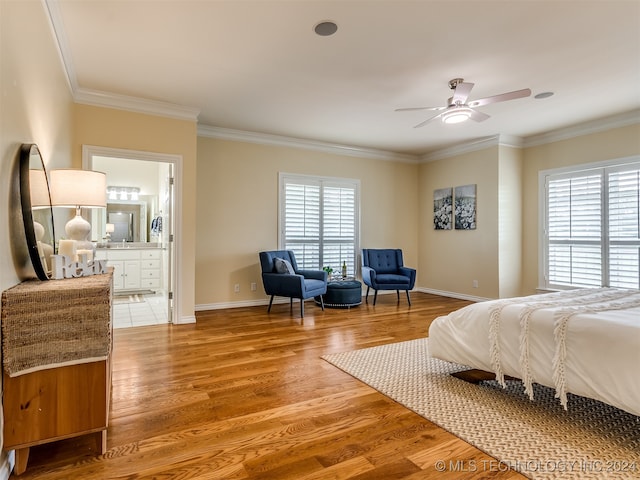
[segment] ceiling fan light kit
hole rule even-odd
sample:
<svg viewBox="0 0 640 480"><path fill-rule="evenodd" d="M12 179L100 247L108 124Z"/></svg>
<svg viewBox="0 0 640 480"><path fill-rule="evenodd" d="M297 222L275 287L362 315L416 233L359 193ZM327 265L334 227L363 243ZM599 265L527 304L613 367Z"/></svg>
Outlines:
<svg viewBox="0 0 640 480"><path fill-rule="evenodd" d="M454 107L442 113L441 118L442 122L446 124L454 124L461 123L467 120L471 117L472 111L470 108L461 106L459 107Z"/></svg>
<svg viewBox="0 0 640 480"><path fill-rule="evenodd" d="M444 124L451 124L462 123L469 119L479 122L484 121L490 116L473 108L489 104L526 97L532 94L530 89L524 89L475 100L467 103L470 92L474 85L473 83L466 82L461 78L456 78L449 81L449 87L453 92L453 96L448 99L447 106L437 107L420 107L400 108L395 111L407 111L422 110L443 111L414 126L414 128L419 128L440 117Z"/></svg>

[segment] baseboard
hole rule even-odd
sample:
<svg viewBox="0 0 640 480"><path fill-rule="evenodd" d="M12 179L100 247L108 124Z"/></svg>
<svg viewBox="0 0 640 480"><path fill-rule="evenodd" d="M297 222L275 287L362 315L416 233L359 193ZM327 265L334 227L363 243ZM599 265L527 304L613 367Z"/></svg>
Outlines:
<svg viewBox="0 0 640 480"><path fill-rule="evenodd" d="M415 291L436 295L453 298L471 301L476 302L481 302L489 300L493 300L490 298L473 296L455 292L442 291L440 290L425 288L416 288Z"/></svg>
<svg viewBox="0 0 640 480"><path fill-rule="evenodd" d="M224 302L205 304L200 304L195 306L195 311L203 311L223 309L247 307L260 306L267 306L269 303L269 299L260 299L258 300L247 300L232 302ZM282 304L291 302L288 298L282 297L274 298L273 304ZM307 299L307 301L311 301L314 299Z"/></svg>
<svg viewBox="0 0 640 480"><path fill-rule="evenodd" d="M195 312L224 309L235 308L261 306L266 306L270 303L267 297L266 299L252 300L245 300L233 302L224 302L204 304L199 304L195 306ZM273 304L283 304L291 302L288 298L283 297L274 298ZM396 290L379 290L378 295L396 294ZM362 296L364 299L366 291L366 285L363 289ZM373 297L374 292L370 290L370 297ZM314 301L311 298L305 301ZM412 291L421 291L416 289Z"/></svg>
<svg viewBox="0 0 640 480"><path fill-rule="evenodd" d="M196 323L196 319L195 315L190 315L192 316L183 316L178 318L177 324L181 325L184 324L189 324Z"/></svg>

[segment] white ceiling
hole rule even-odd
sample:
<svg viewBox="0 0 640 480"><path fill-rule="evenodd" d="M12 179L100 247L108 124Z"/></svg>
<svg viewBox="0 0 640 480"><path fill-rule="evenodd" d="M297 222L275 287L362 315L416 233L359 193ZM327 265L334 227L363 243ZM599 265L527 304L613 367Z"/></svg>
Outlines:
<svg viewBox="0 0 640 480"><path fill-rule="evenodd" d="M191 107L199 111L198 124L408 154L424 154L456 144L496 135L526 137L591 120L640 108L640 1L558 1L308 0L271 1L175 0L46 0L74 90L100 92ZM450 93L448 81L459 76L475 84L469 100L530 87L532 97L479 107L492 118L484 122L444 125L438 121L413 129L433 112L394 112L400 107L445 105ZM329 38L316 35L312 28L323 19L337 22L338 32ZM549 91L556 93L548 99L538 100L532 96Z"/></svg>

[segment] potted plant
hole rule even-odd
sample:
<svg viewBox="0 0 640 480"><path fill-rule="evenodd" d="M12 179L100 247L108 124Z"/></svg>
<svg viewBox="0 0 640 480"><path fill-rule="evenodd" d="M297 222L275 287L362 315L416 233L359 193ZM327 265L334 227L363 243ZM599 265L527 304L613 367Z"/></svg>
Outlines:
<svg viewBox="0 0 640 480"><path fill-rule="evenodd" d="M328 278L330 281L332 276L333 270L333 268L329 266L325 266L321 269L328 273Z"/></svg>

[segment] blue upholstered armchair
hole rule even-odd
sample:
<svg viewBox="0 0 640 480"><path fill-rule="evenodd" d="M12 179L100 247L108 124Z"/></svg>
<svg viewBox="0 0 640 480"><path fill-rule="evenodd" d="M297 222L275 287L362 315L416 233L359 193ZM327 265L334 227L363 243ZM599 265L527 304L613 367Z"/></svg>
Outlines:
<svg viewBox="0 0 640 480"><path fill-rule="evenodd" d="M270 312L274 296L290 297L290 309L292 310L293 298L300 298L300 309L301 317L304 317L304 300L310 298L319 296L322 309L324 310L323 296L327 290L328 273L321 270L299 270L296 261L294 252L289 250L280 250L278 251L265 251L259 253L264 288L267 295L271 295L268 310Z"/></svg>
<svg viewBox="0 0 640 480"><path fill-rule="evenodd" d="M396 290L399 303L400 297L399 290L405 290L407 296L408 304L411 305L410 295L409 292L415 286L416 270L403 265L403 259L402 250L398 249L362 249L362 277L363 281L367 286L367 290L365 300L368 301L369 288L373 288L375 292L374 297L373 306L376 303L378 290Z"/></svg>

